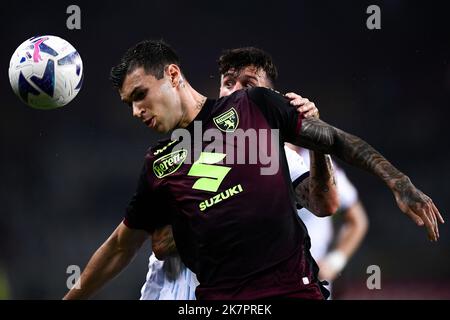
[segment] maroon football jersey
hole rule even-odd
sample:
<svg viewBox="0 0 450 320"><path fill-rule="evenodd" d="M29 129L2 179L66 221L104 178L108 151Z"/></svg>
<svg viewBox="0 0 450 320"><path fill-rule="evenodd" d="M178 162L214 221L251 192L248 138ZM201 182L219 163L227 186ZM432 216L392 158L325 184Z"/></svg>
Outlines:
<svg viewBox="0 0 450 320"><path fill-rule="evenodd" d="M197 299L250 299L274 297L300 297L314 299L323 299L317 279L317 267L309 252L309 239L306 229L297 214L294 195L283 147L285 142L295 141L301 126L301 117L283 96L264 87L238 91L231 95L217 100L208 100L192 123L181 133L182 137L164 141L148 151L136 194L132 197L124 222L129 227L151 231L166 224L172 224L177 248L185 264L196 273L200 284L196 291Z"/></svg>

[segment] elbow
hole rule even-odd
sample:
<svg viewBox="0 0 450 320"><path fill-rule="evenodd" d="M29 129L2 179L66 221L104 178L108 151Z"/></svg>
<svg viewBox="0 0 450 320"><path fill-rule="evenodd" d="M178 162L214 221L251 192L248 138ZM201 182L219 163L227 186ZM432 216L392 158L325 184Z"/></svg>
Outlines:
<svg viewBox="0 0 450 320"><path fill-rule="evenodd" d="M332 197L325 199L321 199L321 201L316 201L316 204L314 212L316 216L323 218L325 217L329 217L333 215L338 211L339 207L339 198L337 197Z"/></svg>
<svg viewBox="0 0 450 320"><path fill-rule="evenodd" d="M333 215L338 211L339 207L339 201L337 201L333 199L334 200L323 202L318 206L316 208L315 212L314 212L316 216L321 217L328 217Z"/></svg>
<svg viewBox="0 0 450 320"><path fill-rule="evenodd" d="M316 216L321 217L328 217L334 215L338 210L340 206L339 198L336 193L336 195L329 195L326 197L318 199L315 202L316 204L314 212Z"/></svg>
<svg viewBox="0 0 450 320"><path fill-rule="evenodd" d="M331 205L326 205L319 209L316 215L319 217L328 217L333 215L337 212L339 207L338 205L330 204Z"/></svg>
<svg viewBox="0 0 450 320"><path fill-rule="evenodd" d="M336 200L329 204L325 207L325 212L326 216L332 216L332 215L336 214L340 206L340 204L338 200Z"/></svg>

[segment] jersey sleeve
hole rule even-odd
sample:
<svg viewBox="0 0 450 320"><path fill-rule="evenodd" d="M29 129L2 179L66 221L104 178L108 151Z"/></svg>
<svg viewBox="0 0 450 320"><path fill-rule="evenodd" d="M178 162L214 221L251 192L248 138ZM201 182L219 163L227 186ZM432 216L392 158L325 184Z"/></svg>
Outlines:
<svg viewBox="0 0 450 320"><path fill-rule="evenodd" d="M340 203L340 210L346 210L355 204L358 200L358 193L356 189L352 183L351 183L346 175L343 170L335 166L336 169L335 172L337 184Z"/></svg>
<svg viewBox="0 0 450 320"><path fill-rule="evenodd" d="M294 189L310 175L309 167L305 166L304 158L295 151L291 149L285 145L284 148L290 176Z"/></svg>
<svg viewBox="0 0 450 320"><path fill-rule="evenodd" d="M297 112L296 108L290 105L289 100L276 91L269 89L260 87L256 87L248 90L249 99L258 107L271 127L271 128L280 130L281 136L284 142L290 142L295 143L297 137L301 128L302 116Z"/></svg>
<svg viewBox="0 0 450 320"><path fill-rule="evenodd" d="M171 223L170 219L171 215L170 205L165 196L161 191L153 190L150 186L147 176L147 166L145 163L141 172L136 190L127 207L123 223L128 227L134 229L142 229L151 233L156 229Z"/></svg>

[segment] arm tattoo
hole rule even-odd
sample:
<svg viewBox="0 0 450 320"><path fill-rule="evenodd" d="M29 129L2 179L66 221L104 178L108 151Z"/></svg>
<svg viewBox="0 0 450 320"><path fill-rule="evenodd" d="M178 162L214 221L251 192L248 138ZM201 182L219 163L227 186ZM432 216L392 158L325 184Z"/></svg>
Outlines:
<svg viewBox="0 0 450 320"><path fill-rule="evenodd" d="M336 183L334 173L334 171L330 156L316 151L310 151L310 173L311 181L310 179L311 190L314 194L317 192L326 193L330 191L330 188L336 187Z"/></svg>
<svg viewBox="0 0 450 320"><path fill-rule="evenodd" d="M331 157L322 153L309 151L311 152L310 171L310 176L299 184L296 188L295 191L298 203L313 213L320 216L325 213L329 215L332 207L337 200L337 189Z"/></svg>
<svg viewBox="0 0 450 320"><path fill-rule="evenodd" d="M396 188L395 183L406 176L398 170L378 152L367 143L358 137L347 133L328 124L318 119L309 118L303 120L301 130L298 137L298 144L312 150L332 154L344 161L350 164L372 173L380 177L390 188Z"/></svg>
<svg viewBox="0 0 450 320"><path fill-rule="evenodd" d="M310 195L310 177L309 177L305 179L295 188L296 199L299 204L303 207L307 209L311 209L309 199L310 201L309 193Z"/></svg>

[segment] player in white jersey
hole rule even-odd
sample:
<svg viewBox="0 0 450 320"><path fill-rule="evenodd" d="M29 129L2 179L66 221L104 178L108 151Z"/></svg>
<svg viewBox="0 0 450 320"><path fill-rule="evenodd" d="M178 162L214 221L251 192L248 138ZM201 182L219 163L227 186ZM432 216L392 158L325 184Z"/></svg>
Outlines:
<svg viewBox="0 0 450 320"><path fill-rule="evenodd" d="M141 290L141 295L140 300L195 300L195 290L198 284L195 274L182 263L181 259L178 255L174 255L165 259L164 261L157 259L153 252L149 259L149 270L144 284Z"/></svg>

